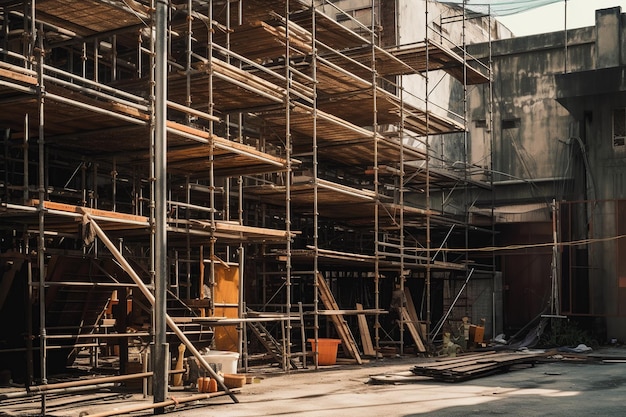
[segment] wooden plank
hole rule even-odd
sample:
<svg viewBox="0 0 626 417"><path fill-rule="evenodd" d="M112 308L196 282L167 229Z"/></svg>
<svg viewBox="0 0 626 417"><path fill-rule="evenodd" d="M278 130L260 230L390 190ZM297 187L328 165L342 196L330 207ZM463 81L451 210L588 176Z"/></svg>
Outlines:
<svg viewBox="0 0 626 417"><path fill-rule="evenodd" d="M456 357L434 363L435 364L425 365L425 366L432 370L435 370L439 371L456 368L482 362L483 363L498 363L497 357L510 357L511 353L501 353L493 354L487 354L469 355L463 358Z"/></svg>
<svg viewBox="0 0 626 417"><path fill-rule="evenodd" d="M27 75L26 75L3 69L0 69L0 77L9 78L14 79L12 80L20 81L26 84L35 85L37 85L37 79L34 77Z"/></svg>
<svg viewBox="0 0 626 417"><path fill-rule="evenodd" d="M347 353L359 364L363 363L355 340L343 316L344 315L330 315L331 319L343 344L343 346ZM323 276L318 273L318 289L320 297L326 309L333 310L340 310Z"/></svg>
<svg viewBox="0 0 626 417"><path fill-rule="evenodd" d="M318 310L318 315L366 315L383 314L387 314L388 312L387 310L377 309L356 309L354 310Z"/></svg>
<svg viewBox="0 0 626 417"><path fill-rule="evenodd" d="M67 204L49 201L44 201L44 208L54 210L63 211L82 214L84 212L96 216L109 218L112 222L116 219L148 223L148 218L143 216L139 216L125 213L115 212ZM33 199L29 201L31 206L36 206L40 203L38 199Z"/></svg>
<svg viewBox="0 0 626 417"><path fill-rule="evenodd" d="M551 354L550 352L518 354L518 353L489 351L481 353L451 358L435 362L420 364L413 367L411 371L416 374L448 381L459 381L484 376L499 371L505 371L510 369L512 365L528 364L532 365L541 357Z"/></svg>
<svg viewBox="0 0 626 417"><path fill-rule="evenodd" d="M402 307L401 311L402 313L402 319L405 325L408 329L414 341L419 352L423 353L427 351L420 336L415 323L411 319L407 310L406 307Z"/></svg>
<svg viewBox="0 0 626 417"><path fill-rule="evenodd" d="M358 322L363 350L364 355L371 356L375 356L376 354L372 343L371 336L367 322L365 314L358 314L357 317ZM363 312L363 307L361 303L356 303L356 309Z"/></svg>
<svg viewBox="0 0 626 417"><path fill-rule="evenodd" d="M490 355L494 355L496 354L495 350L477 354L462 354L455 357L441 357L435 359L435 364L437 363L448 364L458 362L463 362L476 360L476 357L480 356L482 357L486 357ZM437 366L432 364L424 364L424 366Z"/></svg>
<svg viewBox="0 0 626 417"><path fill-rule="evenodd" d="M413 300L409 287L405 287L404 290L406 307L408 312L411 319L416 325L417 330L422 340L427 340L427 332L426 327L419 319Z"/></svg>
<svg viewBox="0 0 626 417"><path fill-rule="evenodd" d="M184 134L195 136L201 139L205 139L207 144L211 144L217 148L228 152L232 151L241 155L247 157L268 162L278 167L284 167L287 163L285 159L260 151L253 147L245 144L239 143L214 135L202 130L173 121L167 120L167 128L173 131L178 131ZM176 134L176 132L171 133Z"/></svg>
<svg viewBox="0 0 626 417"><path fill-rule="evenodd" d="M410 290L408 287L404 287L404 292L406 304L406 306L409 316L411 320L417 323L419 320L419 318L414 304Z"/></svg>

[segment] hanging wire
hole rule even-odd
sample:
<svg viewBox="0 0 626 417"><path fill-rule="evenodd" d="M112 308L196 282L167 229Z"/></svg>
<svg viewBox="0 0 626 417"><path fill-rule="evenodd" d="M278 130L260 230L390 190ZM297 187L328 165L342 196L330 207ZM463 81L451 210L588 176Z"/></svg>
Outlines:
<svg viewBox="0 0 626 417"><path fill-rule="evenodd" d="M461 6L465 3L466 8L478 12L486 13L489 9L492 15L504 16L518 13L555 3L562 2L565 0L465 0L465 2L461 0L449 0L440 2L444 4Z"/></svg>
<svg viewBox="0 0 626 417"><path fill-rule="evenodd" d="M516 244L501 246L492 246L473 248L440 248L439 252L459 253L468 251L477 252L509 251L517 250L532 249L547 247L552 247L556 244L553 242L544 242L542 243ZM616 235L602 238L593 238L568 241L561 241L556 245L559 247L564 247L585 246L596 243L613 241L626 239L626 235Z"/></svg>

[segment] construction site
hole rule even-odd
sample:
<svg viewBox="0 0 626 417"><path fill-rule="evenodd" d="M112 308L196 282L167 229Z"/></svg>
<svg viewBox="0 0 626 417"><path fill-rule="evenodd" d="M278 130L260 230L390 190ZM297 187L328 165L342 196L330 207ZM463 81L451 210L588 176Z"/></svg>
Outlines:
<svg viewBox="0 0 626 417"><path fill-rule="evenodd" d="M338 364L360 365L387 357L433 357L453 339L455 354L486 346L494 339L518 336L542 320L568 321L599 342L626 340L626 188L626 82L624 73L626 24L620 6L596 11L596 26L518 38L497 20L498 0L475 8L459 2L391 0L0 0L0 265L0 385L18 387L0 400L35 399L42 415L61 415L49 411L52 396L121 385L154 398L143 409L163 414L173 391L177 402L200 402L208 408L217 394L237 403L236 391L250 369L260 366L286 374ZM217 386L203 389L206 378Z"/></svg>

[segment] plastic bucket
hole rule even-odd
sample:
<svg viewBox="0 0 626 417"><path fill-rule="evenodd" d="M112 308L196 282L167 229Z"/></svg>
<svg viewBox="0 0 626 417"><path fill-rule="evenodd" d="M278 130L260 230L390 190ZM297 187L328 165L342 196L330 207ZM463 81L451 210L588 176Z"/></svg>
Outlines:
<svg viewBox="0 0 626 417"><path fill-rule="evenodd" d="M237 373L239 354L238 352L212 350L202 355L203 359L207 361L210 364L222 365L217 367L218 371L221 367L221 371L225 374L235 374Z"/></svg>
<svg viewBox="0 0 626 417"><path fill-rule="evenodd" d="M334 339L320 338L319 337L317 347L314 339L308 339L308 342L311 343L312 349L314 351L318 351L318 365L334 365L336 362L338 346L342 341L339 339Z"/></svg>

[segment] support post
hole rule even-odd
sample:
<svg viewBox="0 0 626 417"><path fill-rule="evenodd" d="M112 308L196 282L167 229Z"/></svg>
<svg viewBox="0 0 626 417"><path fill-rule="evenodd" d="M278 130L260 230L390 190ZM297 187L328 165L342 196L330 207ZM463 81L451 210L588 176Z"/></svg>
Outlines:
<svg viewBox="0 0 626 417"><path fill-rule="evenodd" d="M166 220L167 182L167 172L166 159L167 147L166 128L167 108L166 104L167 96L167 24L168 4L167 0L158 0L156 4L155 43L155 98L154 102L155 146L155 222L154 226L155 240L154 250L155 258L154 330L155 333L153 363L154 376L153 387L154 403L162 403L167 396L167 372L169 360L166 347L166 292L168 271L167 262L167 224ZM165 411L163 407L155 408L155 414L161 414Z"/></svg>

